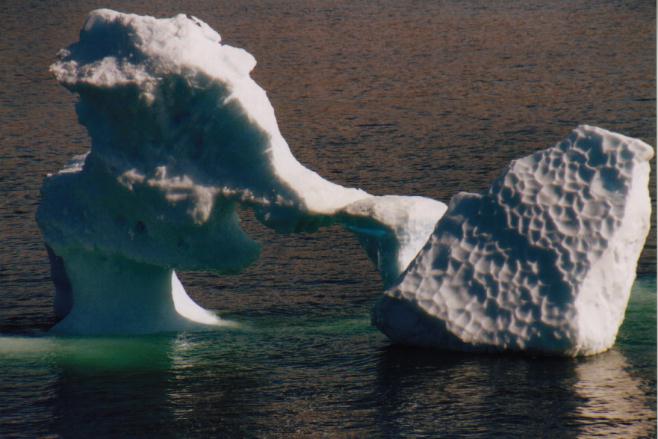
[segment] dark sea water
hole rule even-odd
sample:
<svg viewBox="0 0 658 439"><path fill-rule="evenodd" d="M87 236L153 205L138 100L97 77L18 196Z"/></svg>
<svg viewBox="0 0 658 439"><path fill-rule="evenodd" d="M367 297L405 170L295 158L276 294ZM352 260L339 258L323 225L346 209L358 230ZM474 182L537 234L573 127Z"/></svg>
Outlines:
<svg viewBox="0 0 658 439"><path fill-rule="evenodd" d="M87 11L100 7L167 17L183 11L201 18L221 33L225 42L249 50L259 62L252 76L268 91L283 133L298 159L328 179L379 194L419 194L446 201L458 191L483 191L510 160L555 144L580 122L597 125L656 144L656 4L650 1L300 1L0 1L0 390L0 437L537 437L656 437L656 221L638 267L639 275L617 344L610 352L583 360L501 355L463 355L395 347L369 323L369 309L382 290L380 279L352 236L334 227L315 234L283 236L262 228L245 212L245 226L264 246L262 259L239 276L226 277L181 272L182 283L199 303L241 323L239 329L130 338L56 338L43 335L54 320L47 256L34 220L42 177L61 168L72 155L86 152L89 142L74 113L75 98L56 84L47 71L58 49L74 42ZM655 201L655 160L650 188Z"/></svg>

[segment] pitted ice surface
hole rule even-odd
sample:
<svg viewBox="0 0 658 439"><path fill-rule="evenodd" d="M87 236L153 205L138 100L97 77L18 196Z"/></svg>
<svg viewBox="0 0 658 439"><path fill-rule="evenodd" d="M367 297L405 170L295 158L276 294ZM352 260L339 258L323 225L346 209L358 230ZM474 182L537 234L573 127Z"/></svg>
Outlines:
<svg viewBox="0 0 658 439"><path fill-rule="evenodd" d="M373 318L377 326L393 340L403 343L460 350L520 350L569 355L595 354L611 347L623 319L639 256L648 233L651 207L648 190L649 162L654 150L644 142L594 127L580 126L556 146L513 161L484 195L461 193L456 195L429 240L396 285L387 291L375 308Z"/></svg>

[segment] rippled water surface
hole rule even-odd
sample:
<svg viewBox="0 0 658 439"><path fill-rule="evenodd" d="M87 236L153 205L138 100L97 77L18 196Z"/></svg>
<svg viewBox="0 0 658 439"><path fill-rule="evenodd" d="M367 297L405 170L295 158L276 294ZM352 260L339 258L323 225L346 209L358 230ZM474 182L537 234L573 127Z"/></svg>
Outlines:
<svg viewBox="0 0 658 439"><path fill-rule="evenodd" d="M329 179L380 194L419 194L446 201L458 190L482 191L511 159L553 145L579 123L598 125L656 144L655 101L655 3L644 1L312 1L261 1L252 2L4 1L0 13L0 238L0 437L88 437L329 436L382 437L455 436L656 437L656 265L655 226L643 254L627 318L613 351L582 360L450 354L395 348L369 324L369 308L381 291L381 281L352 236L335 228L291 237L272 234L244 215L246 228L264 244L262 260L237 277L181 273L183 283L200 303L242 323L238 330L133 338L51 338L42 334L54 321L47 258L34 219L42 176L61 168L70 156L87 151L89 142L74 113L74 97L57 85L47 72L57 50L74 41L87 12L100 6L166 17L184 11L206 20L230 44L248 49L259 60L253 76L269 93L283 132L299 160ZM655 200L655 171L650 186Z"/></svg>
<svg viewBox="0 0 658 439"><path fill-rule="evenodd" d="M3 396L0 423L5 432L20 432L29 438L54 433L63 437L136 436L161 437L316 436L393 437L403 436L536 437L645 437L655 435L655 401L656 285L653 279L638 281L618 345L605 354L579 360L535 357L454 354L393 347L370 325L366 306L355 306L348 312L292 312L250 317L239 329L147 337L124 338L0 337L0 391Z"/></svg>

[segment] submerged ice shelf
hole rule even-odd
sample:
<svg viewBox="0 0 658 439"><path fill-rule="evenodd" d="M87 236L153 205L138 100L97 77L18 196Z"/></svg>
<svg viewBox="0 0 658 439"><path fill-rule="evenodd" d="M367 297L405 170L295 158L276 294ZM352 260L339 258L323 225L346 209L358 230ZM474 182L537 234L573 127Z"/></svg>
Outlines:
<svg viewBox="0 0 658 439"><path fill-rule="evenodd" d="M641 141L583 125L557 146L513 162L484 195L458 193L447 206L429 198L413 196L373 196L362 190L335 185L297 162L282 136L266 93L249 76L257 61L246 51L222 44L219 34L195 17L180 15L166 20L102 10L92 11L80 32L80 41L61 51L51 69L60 83L79 96L76 112L92 138L91 151L44 181L37 219L48 248L56 291L55 308L60 321L52 330L61 333L144 333L190 329L229 324L191 301L173 270L236 273L252 263L259 256L259 245L242 231L236 207L252 208L262 224L282 232L310 231L329 224L341 224L355 234L380 273L387 291L372 313L375 324L395 342L462 350L527 350L572 355L597 353L610 347L621 325L637 261L649 228L650 201L647 190L651 147Z"/></svg>

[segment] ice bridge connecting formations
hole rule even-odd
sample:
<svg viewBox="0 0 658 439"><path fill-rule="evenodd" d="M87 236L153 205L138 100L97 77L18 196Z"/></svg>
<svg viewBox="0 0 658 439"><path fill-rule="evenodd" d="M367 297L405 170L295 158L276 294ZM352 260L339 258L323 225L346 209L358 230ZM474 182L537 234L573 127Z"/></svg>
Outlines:
<svg viewBox="0 0 658 439"><path fill-rule="evenodd" d="M354 232L379 271L387 290L374 307L373 322L394 341L418 345L461 350L512 350L580 356L605 351L614 341L626 308L638 258L649 229L650 205L648 179L652 148L641 141L593 127L580 126L558 145L513 162L483 195L459 193L448 204L418 196L376 196L332 183L297 162L280 132L267 94L249 76L257 61L248 52L221 43L220 35L199 19L183 15L164 20L98 9L89 15L78 42L61 51L51 69L59 83L80 96L76 113L92 138L91 152L45 180L37 219L49 251L56 292L55 309L61 321L51 330L56 333L94 334L175 331L229 324L191 301L173 270L236 273L257 259L260 246L241 230L236 206L251 208L264 225L283 232L309 231L330 224L340 224Z"/></svg>

